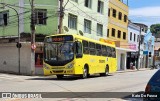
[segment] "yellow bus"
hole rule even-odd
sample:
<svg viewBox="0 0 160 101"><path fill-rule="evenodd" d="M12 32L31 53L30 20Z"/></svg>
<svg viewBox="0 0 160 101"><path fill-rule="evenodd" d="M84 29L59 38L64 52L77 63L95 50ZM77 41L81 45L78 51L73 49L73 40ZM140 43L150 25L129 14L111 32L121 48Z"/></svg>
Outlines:
<svg viewBox="0 0 160 101"><path fill-rule="evenodd" d="M59 35L55 35L47 36L44 41L44 61L43 65L44 75L56 75L58 79L60 79L64 77L66 75L78 75L82 77L80 78L86 78L91 74L100 74L100 76L107 76L109 72L110 73L115 72L117 69L117 61L116 54L115 43L107 43L96 40L91 39L83 36L71 34L57 34Z"/></svg>

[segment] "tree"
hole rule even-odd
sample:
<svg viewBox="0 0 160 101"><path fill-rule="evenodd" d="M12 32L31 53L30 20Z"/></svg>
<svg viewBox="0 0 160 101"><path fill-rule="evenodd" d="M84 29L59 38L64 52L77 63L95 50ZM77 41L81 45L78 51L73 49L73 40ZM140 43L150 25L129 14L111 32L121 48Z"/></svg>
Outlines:
<svg viewBox="0 0 160 101"><path fill-rule="evenodd" d="M160 24L152 24L150 27L151 34L152 33L155 37L157 41L157 38L160 38Z"/></svg>

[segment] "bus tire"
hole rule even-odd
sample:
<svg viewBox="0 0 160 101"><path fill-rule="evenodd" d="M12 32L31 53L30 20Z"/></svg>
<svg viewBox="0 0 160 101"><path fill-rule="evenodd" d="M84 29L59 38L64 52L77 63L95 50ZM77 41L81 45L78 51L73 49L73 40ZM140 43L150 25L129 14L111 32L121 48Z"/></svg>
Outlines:
<svg viewBox="0 0 160 101"><path fill-rule="evenodd" d="M87 78L88 74L88 70L86 66L85 68L84 66L83 73L81 76L82 80L83 79Z"/></svg>
<svg viewBox="0 0 160 101"><path fill-rule="evenodd" d="M56 75L58 79L62 79L64 76L65 75Z"/></svg>
<svg viewBox="0 0 160 101"><path fill-rule="evenodd" d="M108 65L106 65L105 72L104 73L100 73L100 76L107 76L109 73L109 69Z"/></svg>

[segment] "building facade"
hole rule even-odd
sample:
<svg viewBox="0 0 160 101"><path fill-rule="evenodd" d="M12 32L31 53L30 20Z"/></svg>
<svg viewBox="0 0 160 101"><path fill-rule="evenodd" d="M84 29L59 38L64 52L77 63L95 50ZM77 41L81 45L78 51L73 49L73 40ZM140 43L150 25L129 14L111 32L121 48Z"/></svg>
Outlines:
<svg viewBox="0 0 160 101"><path fill-rule="evenodd" d="M105 40L107 36L107 32L106 28L108 25L107 20L108 22L107 14L108 16L108 11L105 10L108 8L108 0L82 0L84 1L78 0L71 0L67 3L67 0L65 0L64 4L67 4L65 8L64 12L63 25L63 32L67 34L71 33L74 34L79 34L93 39L98 40L101 38L105 38ZM66 32L66 28L68 29Z"/></svg>
<svg viewBox="0 0 160 101"><path fill-rule="evenodd" d="M108 40L116 41L117 51L117 58L118 58L117 60L118 70L125 70L126 68L126 61L127 51L129 51L129 49L125 47L127 46L128 48L128 15L129 9L128 7L123 1L119 0L109 0L108 17L107 37Z"/></svg>
<svg viewBox="0 0 160 101"><path fill-rule="evenodd" d="M154 50L155 42L154 44L155 38L156 37L152 36L152 34L149 29L148 32L145 34L144 39L144 50L145 54L143 55L144 57L144 66L142 67L149 68L152 64L153 66L154 54Z"/></svg>
<svg viewBox="0 0 160 101"><path fill-rule="evenodd" d="M139 26L135 24L130 21L129 20L128 29L128 40L129 48L135 51L130 52L127 52L127 63L126 61L127 64L126 65L127 69L133 69L138 67L138 58L139 44L140 29L140 27Z"/></svg>

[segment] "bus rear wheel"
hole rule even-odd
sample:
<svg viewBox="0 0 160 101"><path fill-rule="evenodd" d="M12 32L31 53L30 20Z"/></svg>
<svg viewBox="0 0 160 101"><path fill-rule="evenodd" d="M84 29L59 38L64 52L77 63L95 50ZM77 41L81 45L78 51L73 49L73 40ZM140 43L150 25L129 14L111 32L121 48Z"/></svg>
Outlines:
<svg viewBox="0 0 160 101"><path fill-rule="evenodd" d="M110 67L106 66L105 71L104 73L100 73L100 76L107 76L109 73L109 68Z"/></svg>
<svg viewBox="0 0 160 101"><path fill-rule="evenodd" d="M82 80L83 79L87 78L88 74L88 69L85 67L84 66L83 73L81 76Z"/></svg>
<svg viewBox="0 0 160 101"><path fill-rule="evenodd" d="M64 76L65 75L56 75L58 79L62 79Z"/></svg>

